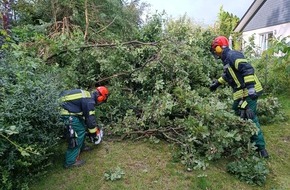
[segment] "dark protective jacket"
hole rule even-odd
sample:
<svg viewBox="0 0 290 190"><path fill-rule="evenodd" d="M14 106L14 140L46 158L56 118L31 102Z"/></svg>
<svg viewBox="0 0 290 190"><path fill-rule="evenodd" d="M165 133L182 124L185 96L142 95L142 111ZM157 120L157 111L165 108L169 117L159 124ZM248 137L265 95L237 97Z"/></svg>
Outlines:
<svg viewBox="0 0 290 190"><path fill-rule="evenodd" d="M232 50L226 47L223 51L221 58L223 62L224 67L224 71L222 75L217 81L221 84L225 84L226 82L232 87L233 91L233 99L236 100L247 97L248 95L248 89L253 88L255 88L256 93L259 95L261 94L263 89L261 84L256 75L254 69L249 62L245 59L244 55L240 52Z"/></svg>
<svg viewBox="0 0 290 190"><path fill-rule="evenodd" d="M61 108L61 115L68 115L84 117L86 125L89 129L93 129L96 127L95 108L96 102L97 92L90 93L90 92L83 90L79 89L75 89L73 90L68 90L64 91L60 94Z"/></svg>

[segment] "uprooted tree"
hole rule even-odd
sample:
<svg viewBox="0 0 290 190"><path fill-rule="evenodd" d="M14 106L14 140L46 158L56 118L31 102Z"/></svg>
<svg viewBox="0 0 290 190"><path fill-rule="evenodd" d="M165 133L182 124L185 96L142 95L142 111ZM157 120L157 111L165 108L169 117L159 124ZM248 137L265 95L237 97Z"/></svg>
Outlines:
<svg viewBox="0 0 290 190"><path fill-rule="evenodd" d="M108 137L116 137L120 139L138 139L147 138L155 142L161 139L177 145L178 149L175 156L189 169L206 169L211 161L227 157L233 158L234 162L228 166L229 171L239 176L241 172L238 168L253 166L258 162L262 164L258 171L251 171L242 175L250 178L242 179L250 183L264 184L267 170L264 162L255 156L254 146L250 142L250 136L257 131L252 122L242 120L231 112L231 90L226 87L216 93L209 93L208 86L211 80L222 72L222 64L213 59L209 52L209 45L215 34L211 28L203 28L184 17L176 21L163 19L162 15L154 15L145 23L139 23L142 7L137 6L139 2L123 4L118 1L103 1L101 5L94 1L59 2L55 0L49 4L45 1L37 1L39 6L33 10L25 0L18 6L20 22L12 30L14 41L5 44L5 58L1 59L1 79L0 83L1 101L0 135L1 167L2 186L8 188L25 188L30 176L38 174L50 164L49 159L56 151L61 130L57 110L58 106L57 97L61 90L71 88L82 88L90 90L97 85L107 85L111 93L109 101L96 110L99 124L103 124ZM279 113L279 105L275 99L265 99L265 105L272 101L274 112L263 112L270 117ZM48 7L55 11L43 12ZM90 22L94 15L98 19ZM258 175L253 179L250 175ZM130 20L125 18L136 18Z"/></svg>

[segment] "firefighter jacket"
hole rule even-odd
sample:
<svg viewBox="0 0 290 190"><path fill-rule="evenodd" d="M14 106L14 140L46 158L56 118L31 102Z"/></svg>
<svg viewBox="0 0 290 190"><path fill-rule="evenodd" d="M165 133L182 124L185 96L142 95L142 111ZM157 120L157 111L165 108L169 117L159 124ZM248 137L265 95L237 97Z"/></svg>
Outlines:
<svg viewBox="0 0 290 190"><path fill-rule="evenodd" d="M86 126L88 127L89 131L94 130L96 126L95 109L97 92L91 93L87 91L79 89L73 89L75 90L70 90L64 91L60 94L61 108L61 115L66 115L83 117L85 120Z"/></svg>
<svg viewBox="0 0 290 190"><path fill-rule="evenodd" d="M224 71L222 75L218 80L219 83L222 84L228 83L232 88L233 90L233 99L236 100L243 98L248 96L248 89L253 88L254 88L257 94L259 95L261 94L263 89L261 84L256 75L254 69L248 61L247 61L242 53L237 51L232 50L226 47L223 51L221 60L222 59L224 67Z"/></svg>

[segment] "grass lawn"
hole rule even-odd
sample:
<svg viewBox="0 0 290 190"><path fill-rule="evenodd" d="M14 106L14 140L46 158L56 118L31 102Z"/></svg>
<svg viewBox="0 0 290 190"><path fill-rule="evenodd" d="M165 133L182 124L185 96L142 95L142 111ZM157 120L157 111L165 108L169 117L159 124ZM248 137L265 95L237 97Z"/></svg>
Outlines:
<svg viewBox="0 0 290 190"><path fill-rule="evenodd" d="M65 147L61 148L59 159L54 160L54 168L48 172L46 176L33 184L30 188L36 190L55 190L59 189L66 190L85 190L89 189L104 190L146 190L150 189L163 190L241 190L290 190L290 121L289 118L286 122L261 126L264 133L268 151L271 157L267 161L270 171L265 186L261 187L257 186L252 186L238 180L232 175L227 173L225 167L228 160L221 160L217 162L211 163L208 169L188 172L181 163L177 163L172 160L172 154L174 154L174 147L164 142L156 144L145 141L131 142L133 141L116 142L112 142L104 140L101 145L97 146L90 152L85 152L81 154L81 158L86 160L86 164L80 168L64 169L62 168ZM114 170L119 166L125 174L120 180L112 181L107 181L104 176L104 173L111 169ZM280 100L287 115L290 117L290 101L289 96L282 96Z"/></svg>

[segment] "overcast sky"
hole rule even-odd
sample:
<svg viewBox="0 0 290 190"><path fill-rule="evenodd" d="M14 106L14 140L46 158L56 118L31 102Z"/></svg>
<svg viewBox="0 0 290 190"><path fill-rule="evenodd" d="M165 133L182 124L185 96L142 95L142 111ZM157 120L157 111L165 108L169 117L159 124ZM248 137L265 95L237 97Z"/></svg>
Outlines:
<svg viewBox="0 0 290 190"><path fill-rule="evenodd" d="M250 6L255 0L141 0L142 2L146 2L151 5L150 11L154 13L157 9L159 13L164 10L170 16L176 18L185 14L185 13L196 22L203 23L207 25L212 25L217 20L217 16L219 12L220 7L223 6L224 11L231 13L241 18L246 12Z"/></svg>

